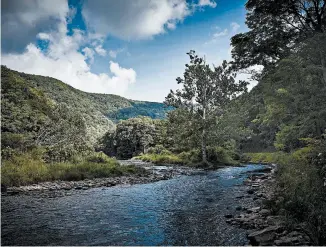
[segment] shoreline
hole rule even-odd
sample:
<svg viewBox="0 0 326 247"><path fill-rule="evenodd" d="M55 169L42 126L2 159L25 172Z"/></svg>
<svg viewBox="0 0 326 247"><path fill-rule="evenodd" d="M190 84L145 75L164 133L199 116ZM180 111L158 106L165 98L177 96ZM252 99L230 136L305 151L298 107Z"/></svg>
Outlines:
<svg viewBox="0 0 326 247"><path fill-rule="evenodd" d="M157 166L150 163L139 163L135 166L140 166L146 169L146 173L142 174L134 174L119 176L99 178L87 179L76 181L64 181L60 180L52 181L47 181L29 185L7 187L1 189L1 196L10 196L20 194L40 194L45 193L62 195L69 194L73 191L80 191L95 188L104 188L116 186L130 186L136 184L142 184L153 183L158 181L171 179L179 176L196 174L196 173L204 171L202 169L192 168L184 166L167 165L165 166Z"/></svg>

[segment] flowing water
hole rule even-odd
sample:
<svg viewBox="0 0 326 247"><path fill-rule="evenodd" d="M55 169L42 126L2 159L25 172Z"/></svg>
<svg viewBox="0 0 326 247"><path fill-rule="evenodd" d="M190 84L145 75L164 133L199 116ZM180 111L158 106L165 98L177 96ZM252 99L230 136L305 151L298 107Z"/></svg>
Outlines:
<svg viewBox="0 0 326 247"><path fill-rule="evenodd" d="M246 230L229 225L225 221L225 214L235 213L235 207L247 203L252 206L253 201L246 192L246 188L242 183L250 171L261 169L262 165L247 165L243 167L222 168L216 171L203 172L190 176L182 176L169 180L165 180L154 183L129 186L119 186L108 188L96 188L85 191L79 191L69 196L50 198L37 197L29 195L3 196L1 225L2 245L242 245L247 244L246 235ZM238 199L242 195L246 196L242 199Z"/></svg>

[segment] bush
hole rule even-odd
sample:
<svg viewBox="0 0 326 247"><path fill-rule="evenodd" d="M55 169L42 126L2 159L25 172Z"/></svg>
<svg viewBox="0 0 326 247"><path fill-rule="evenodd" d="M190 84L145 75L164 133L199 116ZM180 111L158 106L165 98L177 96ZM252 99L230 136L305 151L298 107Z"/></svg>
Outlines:
<svg viewBox="0 0 326 247"><path fill-rule="evenodd" d="M207 160L212 163L214 164L221 165L234 165L239 163L234 160L234 157L236 157L234 152L230 150L228 150L222 147L207 147Z"/></svg>
<svg viewBox="0 0 326 247"><path fill-rule="evenodd" d="M194 165L201 163L201 151L197 149L193 149L187 152L182 152L179 154L174 154L160 146L156 146L150 150L148 154L144 154L134 158L147 162L151 162L155 164L173 164ZM232 158L235 157L235 153L224 148L220 147L207 147L207 160L212 163L218 165L232 165L239 164Z"/></svg>
<svg viewBox="0 0 326 247"><path fill-rule="evenodd" d="M155 154L170 155L172 154L172 152L168 150L162 145L156 145L156 146L149 148L148 151L149 154Z"/></svg>
<svg viewBox="0 0 326 247"><path fill-rule="evenodd" d="M174 154L144 154L134 158L147 162L151 162L155 164L186 164L184 160L181 159L181 158Z"/></svg>

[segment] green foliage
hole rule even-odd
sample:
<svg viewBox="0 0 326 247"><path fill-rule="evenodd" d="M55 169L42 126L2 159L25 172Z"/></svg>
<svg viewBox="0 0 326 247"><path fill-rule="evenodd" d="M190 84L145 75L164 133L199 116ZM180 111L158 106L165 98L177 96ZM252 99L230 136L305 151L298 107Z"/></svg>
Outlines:
<svg viewBox="0 0 326 247"><path fill-rule="evenodd" d="M252 91L239 97L240 107L235 109L241 112L249 112L243 119L245 127L249 128L252 132L248 136L242 139L241 144L242 148L247 152L257 152L266 150L273 151L272 147L273 143L277 149L289 152L296 148L302 147L301 138L320 138L325 131L326 127L326 69L324 60L326 56L326 38L324 34L320 34L300 44L299 48L294 51L290 56L279 61L276 67L269 70Z"/></svg>
<svg viewBox="0 0 326 247"><path fill-rule="evenodd" d="M200 165L201 161L201 151L198 149L193 149L189 151L184 151L178 154L175 154L167 150L160 146L155 146L157 147L152 148L150 152L136 157L134 158L144 161L151 162L155 164L180 164L193 166ZM236 156L234 152L221 147L210 147L210 145L207 149L207 160L214 165L218 166L225 165L236 165L240 163L235 160Z"/></svg>
<svg viewBox="0 0 326 247"><path fill-rule="evenodd" d="M326 140L304 140L309 142L308 146L298 149L289 154L284 152L270 153L251 153L245 154L251 158L251 162L260 163L273 163L278 164L277 181L280 187L279 196L284 199L276 201L273 206L274 210L285 209L296 221L308 223L308 230L315 241L315 245L320 245L326 242L326 214L325 210L326 206L326 189L323 182L326 181Z"/></svg>
<svg viewBox="0 0 326 247"><path fill-rule="evenodd" d="M182 165L187 164L187 161L182 159L177 155L173 154L158 154L152 153L154 154L143 154L134 158L147 162L151 162L155 164L178 164Z"/></svg>
<svg viewBox="0 0 326 247"><path fill-rule="evenodd" d="M207 149L207 160L212 163L214 164L221 165L235 165L240 163L236 161L235 162L234 158L240 159L236 157L235 153L222 147L212 147L210 145Z"/></svg>
<svg viewBox="0 0 326 247"><path fill-rule="evenodd" d="M165 149L163 145L157 145L153 147L150 147L148 150L148 154L160 154L167 155L172 154L171 151L170 151L166 149Z"/></svg>
<svg viewBox="0 0 326 247"><path fill-rule="evenodd" d="M232 37L231 42L233 48L232 52L232 56L234 60L234 66L238 69L244 69L254 65L264 65L266 70L271 66L281 59L289 55L290 51L301 41L313 36L316 34L325 32L326 28L325 9L325 0L304 0L300 1L284 0L248 0L245 7L248 11L246 18L246 23L249 29L247 32L238 34Z"/></svg>
<svg viewBox="0 0 326 247"><path fill-rule="evenodd" d="M79 180L122 175L136 173L143 173L144 171L134 166L120 166L116 160L108 157L102 153L92 153L87 156L76 157L70 162L65 162L49 164L46 164L42 158L45 150L39 149L35 149L28 152L13 156L9 159L3 161L1 168L1 183L10 186L16 186L32 184L45 181L62 180L70 181L73 180Z"/></svg>
<svg viewBox="0 0 326 247"><path fill-rule="evenodd" d="M109 155L116 156L123 159L130 158L141 153L147 153L150 147L157 145L163 145L166 139L166 124L164 120L154 120L150 118L146 117L140 117L121 121L117 124L115 132L108 132L101 140L99 144L97 149L102 151Z"/></svg>
<svg viewBox="0 0 326 247"><path fill-rule="evenodd" d="M107 132L114 129L113 122L131 117L131 112L136 116L141 115L150 116L154 118L164 118L166 113L172 109L167 108L161 103L132 101L119 96L108 94L98 94L82 92L62 82L52 78L21 73L11 70L4 66L1 66L2 91L1 98L1 116L2 114L1 128L2 132L7 132L25 134L32 136L51 119L56 105L66 104L71 114L75 114L83 118L86 126L86 134L85 139L92 145ZM115 113L127 108L126 113L120 113L116 116Z"/></svg>
<svg viewBox="0 0 326 247"><path fill-rule="evenodd" d="M217 118L221 116L229 103L239 93L246 90L246 82L242 81L236 81L235 78L236 74L231 70L226 61L225 61L219 66L211 68L204 59L196 55L195 51L191 50L188 54L190 59L190 63L186 64L186 68L182 79L180 76L176 79L178 84L182 84L184 86L175 92L171 90L165 100L167 105L182 109L181 111L175 111L180 114L188 123L194 131L190 133L190 136L197 136L194 138L188 138L192 143L194 139L200 139L200 143L202 151L202 159L203 163L207 163L207 152L206 150L208 133L213 129L216 124Z"/></svg>

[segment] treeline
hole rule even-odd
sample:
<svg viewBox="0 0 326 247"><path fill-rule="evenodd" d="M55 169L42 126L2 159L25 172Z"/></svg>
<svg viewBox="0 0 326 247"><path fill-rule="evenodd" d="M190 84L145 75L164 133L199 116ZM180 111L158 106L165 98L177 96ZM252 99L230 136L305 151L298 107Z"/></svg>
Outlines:
<svg viewBox="0 0 326 247"><path fill-rule="evenodd" d="M282 199L270 202L274 213L285 215L294 222L303 224L313 240L315 245L324 245L326 241L326 136L326 25L326 2L322 0L305 0L301 1L279 0L264 1L248 0L246 4L247 12L246 23L250 31L235 35L231 40L233 61L231 63L234 70L239 72L243 71L251 73L254 79L258 80L258 84L251 92L242 94L237 100L239 112L245 112L242 124L251 134L240 141L242 150L250 153L251 161L273 163L279 164L279 170L277 175L278 191L278 197ZM263 72L253 71L254 65L264 65Z"/></svg>

